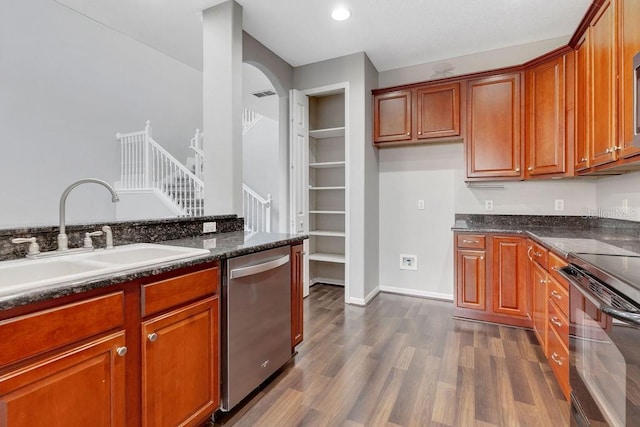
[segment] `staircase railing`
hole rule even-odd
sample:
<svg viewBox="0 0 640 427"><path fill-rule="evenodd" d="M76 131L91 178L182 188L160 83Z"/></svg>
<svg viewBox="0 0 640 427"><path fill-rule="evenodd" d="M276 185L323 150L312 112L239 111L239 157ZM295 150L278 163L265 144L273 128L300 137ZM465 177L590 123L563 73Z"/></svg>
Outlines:
<svg viewBox="0 0 640 427"><path fill-rule="evenodd" d="M243 108L242 119L243 134L247 133L263 116L255 111L245 108Z"/></svg>
<svg viewBox="0 0 640 427"><path fill-rule="evenodd" d="M197 178L204 182L204 161L203 140L204 134L197 129L194 137L190 141L190 148L194 151L195 165L195 174Z"/></svg>
<svg viewBox="0 0 640 427"><path fill-rule="evenodd" d="M156 142L152 139L150 122L147 121L144 131L115 135L121 144L121 173L119 189L136 190L154 189L163 193L172 200L183 216L202 216L204 212L204 185L202 181Z"/></svg>
<svg viewBox="0 0 640 427"><path fill-rule="evenodd" d="M245 184L243 184L243 212L245 224L245 230L252 231L271 232L271 195L269 194L266 200Z"/></svg>

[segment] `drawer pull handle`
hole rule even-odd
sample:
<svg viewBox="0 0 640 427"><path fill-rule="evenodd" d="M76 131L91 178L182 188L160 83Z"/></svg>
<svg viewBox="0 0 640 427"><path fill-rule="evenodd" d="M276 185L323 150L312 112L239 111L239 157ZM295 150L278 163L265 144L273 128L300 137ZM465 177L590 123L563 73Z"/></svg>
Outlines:
<svg viewBox="0 0 640 427"><path fill-rule="evenodd" d="M562 362L559 358L558 354L554 352L551 356L551 358L557 365L562 366Z"/></svg>
<svg viewBox="0 0 640 427"><path fill-rule="evenodd" d="M550 320L554 325L558 327L562 327L562 322L558 320L559 319L555 316L552 316L550 319Z"/></svg>
<svg viewBox="0 0 640 427"><path fill-rule="evenodd" d="M550 268L552 269L552 270L557 272L559 271L559 267L555 266L554 266Z"/></svg>
<svg viewBox="0 0 640 427"><path fill-rule="evenodd" d="M462 242L466 244L477 244L480 242L476 240L471 240L463 239Z"/></svg>
<svg viewBox="0 0 640 427"><path fill-rule="evenodd" d="M559 300L562 300L562 295L557 292L558 291L553 290L551 293L552 296Z"/></svg>
<svg viewBox="0 0 640 427"><path fill-rule="evenodd" d="M534 255L537 257L542 257L542 253L536 252L534 252Z"/></svg>
<svg viewBox="0 0 640 427"><path fill-rule="evenodd" d="M547 283L547 280L543 279L541 279L540 282L541 286L542 285Z"/></svg>
<svg viewBox="0 0 640 427"><path fill-rule="evenodd" d="M531 247L528 248L527 255L530 261L533 261L531 254L531 252L533 248L533 247L529 246Z"/></svg>
<svg viewBox="0 0 640 427"><path fill-rule="evenodd" d="M117 348L116 351L117 355L122 357L126 355L128 350L126 346L122 346Z"/></svg>
<svg viewBox="0 0 640 427"><path fill-rule="evenodd" d="M152 333L147 335L148 339L150 342L154 342L158 339L158 335L156 333Z"/></svg>

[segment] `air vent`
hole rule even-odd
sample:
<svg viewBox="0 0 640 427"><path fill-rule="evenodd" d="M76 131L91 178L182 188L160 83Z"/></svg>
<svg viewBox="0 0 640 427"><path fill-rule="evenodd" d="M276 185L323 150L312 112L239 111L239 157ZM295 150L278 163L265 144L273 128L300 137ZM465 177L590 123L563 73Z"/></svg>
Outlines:
<svg viewBox="0 0 640 427"><path fill-rule="evenodd" d="M255 97L261 98L269 96L276 95L276 94L273 90L269 89L265 89L267 90L263 90L252 93L252 95L257 96Z"/></svg>

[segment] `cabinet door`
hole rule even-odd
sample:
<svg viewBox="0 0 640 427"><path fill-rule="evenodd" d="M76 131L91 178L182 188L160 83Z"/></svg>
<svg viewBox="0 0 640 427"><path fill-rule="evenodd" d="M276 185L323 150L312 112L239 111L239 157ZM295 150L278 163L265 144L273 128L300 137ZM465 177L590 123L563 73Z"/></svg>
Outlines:
<svg viewBox="0 0 640 427"><path fill-rule="evenodd" d="M521 144L522 140L521 125L522 104L521 100L520 73L514 73L473 80L469 81L467 87L467 131L466 146L467 178L522 178L521 163Z"/></svg>
<svg viewBox="0 0 640 427"><path fill-rule="evenodd" d="M142 414L143 426L191 426L200 423L219 406L219 339L218 335L219 315L219 299L215 296L154 318L142 323Z"/></svg>
<svg viewBox="0 0 640 427"><path fill-rule="evenodd" d="M302 244L291 247L291 257L292 261L291 268L291 341L292 353L295 346L303 340L303 257L303 246Z"/></svg>
<svg viewBox="0 0 640 427"><path fill-rule="evenodd" d="M576 113L575 126L574 157L574 167L576 172L589 168L589 147L590 133L589 80L590 76L589 59L590 55L589 44L589 29L588 29L576 46L575 65L576 74L575 79L576 84L575 97L575 109Z"/></svg>
<svg viewBox="0 0 640 427"><path fill-rule="evenodd" d="M107 427L125 426L125 358L118 355L117 350L125 347L125 332L120 332L56 355L0 376L0 426L21 427L45 426L50 427L79 427L84 426Z"/></svg>
<svg viewBox="0 0 640 427"><path fill-rule="evenodd" d="M421 88L417 90L417 138L422 139L460 136L460 83L454 84Z"/></svg>
<svg viewBox="0 0 640 427"><path fill-rule="evenodd" d="M618 119L619 127L618 132L619 136L620 156L624 158L640 154L640 148L633 147L634 129L634 81L633 58L636 53L640 51L640 32L637 25L640 21L640 2L636 0L618 0L619 20L619 66L619 112Z"/></svg>
<svg viewBox="0 0 640 427"><path fill-rule="evenodd" d="M526 75L527 95L526 112L527 122L526 145L527 173L531 176L562 173L566 172L565 154L566 150L565 129L565 59L562 55L527 71Z"/></svg>
<svg viewBox="0 0 640 427"><path fill-rule="evenodd" d="M547 272L533 260L530 264L531 268L531 273L532 307L531 309L532 313L533 329L543 349L544 354L547 355Z"/></svg>
<svg viewBox="0 0 640 427"><path fill-rule="evenodd" d="M590 161L592 167L616 160L617 155L615 147L617 142L616 133L616 110L617 106L616 89L617 76L616 71L616 20L615 3L607 0L603 5L597 15L592 22L590 29L590 51L591 55L590 66L590 112L589 116L591 128L590 137Z"/></svg>
<svg viewBox="0 0 640 427"><path fill-rule="evenodd" d="M456 279L457 283L456 290L456 306L463 308L467 308L484 311L486 310L486 277L485 273L486 267L485 254L485 250L464 250L458 249L456 252Z"/></svg>
<svg viewBox="0 0 640 427"><path fill-rule="evenodd" d="M493 240L493 251L492 255L493 271L493 313L522 317L528 317L527 266L527 248L526 239L519 237L509 237L495 236Z"/></svg>
<svg viewBox="0 0 640 427"><path fill-rule="evenodd" d="M411 90L401 90L393 92L387 93L374 96L374 143L389 142L411 140L412 112L412 95Z"/></svg>

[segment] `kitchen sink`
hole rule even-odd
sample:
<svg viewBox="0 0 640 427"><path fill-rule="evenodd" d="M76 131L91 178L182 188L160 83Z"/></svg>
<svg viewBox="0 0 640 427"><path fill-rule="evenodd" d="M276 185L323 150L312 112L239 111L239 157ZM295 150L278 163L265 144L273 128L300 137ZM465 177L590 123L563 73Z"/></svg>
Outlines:
<svg viewBox="0 0 640 427"><path fill-rule="evenodd" d="M32 260L26 259L0 262L0 296L22 291L50 286L61 283L89 279L123 271L157 265L169 262L197 257L209 254L209 250L165 245L143 243L119 246L110 250L101 249L90 252L63 254L55 257Z"/></svg>

